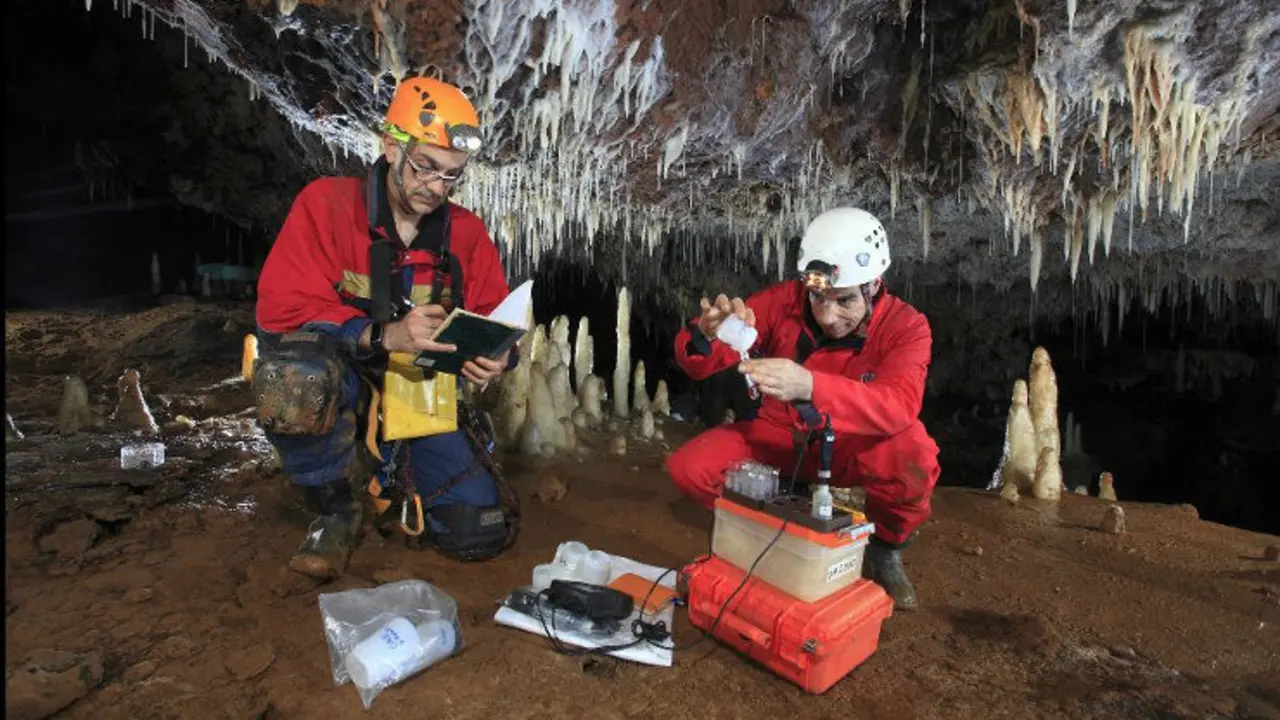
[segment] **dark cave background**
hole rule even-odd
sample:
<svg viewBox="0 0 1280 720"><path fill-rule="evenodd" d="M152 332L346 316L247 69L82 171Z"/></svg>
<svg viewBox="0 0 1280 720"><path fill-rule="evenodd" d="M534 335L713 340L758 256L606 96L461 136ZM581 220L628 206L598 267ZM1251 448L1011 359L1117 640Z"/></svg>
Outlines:
<svg viewBox="0 0 1280 720"><path fill-rule="evenodd" d="M193 48L183 69L183 35L158 23L153 41L102 1L88 12L75 0L26 0L6 4L6 309L97 306L126 297L138 307L157 300L150 295L150 257L159 254L166 293L174 292L180 279L195 290L195 260L259 265L294 194L316 175L359 171L349 161L316 168L303 146L317 140L297 133L264 101L250 102L246 83ZM1012 379L1024 375L1035 343L1049 350L1057 373L1061 428L1069 411L1081 426L1086 458L1063 459L1067 490L1086 482L1095 493L1099 470L1112 471L1121 500L1194 504L1206 520L1275 533L1280 531L1280 416L1274 408L1279 370L1276 323L1244 316L1233 322L1205 322L1202 310L1150 313L1135 308L1103 348L1095 325L1083 315L1028 323L1029 292L1021 285L1005 296L979 286L960 303L948 287L918 287L906 297L929 316L934 330L934 366L922 417L942 448L943 484L984 487L998 464ZM665 377L674 403L714 420L729 402L741 402L741 384L731 374L698 388L675 369L671 351L674 334L696 306L696 292L660 287L632 295L632 354L646 364L649 393ZM595 373L609 380L615 359L613 331L619 276L605 258L595 267L579 258L550 257L534 275L537 322L568 314L573 333L585 313L595 340ZM1175 393L1174 374L1145 360L1181 350L1244 353L1256 363L1252 376L1223 382L1218 395L1206 379L1188 376L1188 389ZM719 271L707 283L746 294L765 280L747 275L731 280Z"/></svg>

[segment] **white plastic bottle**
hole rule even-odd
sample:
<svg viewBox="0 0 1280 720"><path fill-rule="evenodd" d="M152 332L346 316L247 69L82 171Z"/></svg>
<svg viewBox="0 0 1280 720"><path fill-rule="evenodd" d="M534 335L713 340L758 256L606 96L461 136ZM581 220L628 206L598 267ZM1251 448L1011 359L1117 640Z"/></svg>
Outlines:
<svg viewBox="0 0 1280 720"><path fill-rule="evenodd" d="M430 620L416 626L403 617L396 617L352 649L345 662L346 671L355 685L362 690L389 687L452 654L457 641L456 631L452 622L440 619Z"/></svg>
<svg viewBox="0 0 1280 720"><path fill-rule="evenodd" d="M811 513L813 517L823 520L828 520L832 518L833 514L833 496L827 484L819 484L815 488L812 498Z"/></svg>

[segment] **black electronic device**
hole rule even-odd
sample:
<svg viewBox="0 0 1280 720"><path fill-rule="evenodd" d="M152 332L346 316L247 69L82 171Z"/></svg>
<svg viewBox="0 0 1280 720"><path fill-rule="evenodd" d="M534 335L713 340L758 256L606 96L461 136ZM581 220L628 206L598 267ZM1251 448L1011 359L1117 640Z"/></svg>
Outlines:
<svg viewBox="0 0 1280 720"><path fill-rule="evenodd" d="M546 594L547 601L552 605L588 619L596 623L624 620L630 616L634 609L634 600L628 595L608 587L575 581L553 580Z"/></svg>

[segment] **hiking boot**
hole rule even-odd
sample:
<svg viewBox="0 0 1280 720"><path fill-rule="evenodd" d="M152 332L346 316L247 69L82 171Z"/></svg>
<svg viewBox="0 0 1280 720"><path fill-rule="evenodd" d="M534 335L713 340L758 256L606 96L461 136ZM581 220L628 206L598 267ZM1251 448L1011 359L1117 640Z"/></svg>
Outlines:
<svg viewBox="0 0 1280 720"><path fill-rule="evenodd" d="M319 516L310 526L302 544L290 560L289 567L294 571L319 580L331 580L342 575L359 532L362 516L360 503L353 497L351 488L346 480L322 486L306 486L302 488L305 505Z"/></svg>
<svg viewBox="0 0 1280 720"><path fill-rule="evenodd" d="M886 547L872 542L867 546L864 557L863 576L879 584L893 600L895 610L915 610L918 604L915 590L906 574L901 561L901 550Z"/></svg>

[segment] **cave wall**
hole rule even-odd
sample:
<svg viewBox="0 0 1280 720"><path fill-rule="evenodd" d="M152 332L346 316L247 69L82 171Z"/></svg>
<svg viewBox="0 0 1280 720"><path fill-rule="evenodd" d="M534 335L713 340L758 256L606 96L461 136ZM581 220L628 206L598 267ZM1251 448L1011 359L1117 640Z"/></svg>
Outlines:
<svg viewBox="0 0 1280 720"><path fill-rule="evenodd" d="M612 5L613 41L593 34L578 66L519 67L495 85L471 82L492 125L493 148L457 196L486 218L513 281L536 277L538 321L588 314L596 337L596 372L607 375L613 363L613 303L620 285L633 289L633 357L645 360L650 391L664 373L676 394L690 387L671 367L670 340L704 294L750 292L790 271L805 218L837 201L862 204L883 216L896 252L889 287L927 312L936 346L924 415L943 448L946 483L984 485L996 464L1010 382L1025 366L1035 343L1050 348L1058 368L1064 407L1084 427L1085 479L1104 466L1144 499L1192 499L1210 517L1245 525L1262 523L1276 491L1257 481L1275 467L1276 297L1280 252L1277 86L1277 22L1253 4L1202 2L1171 8L1116 2L1078 8L1074 19L1055 2L681 2ZM461 80L498 61L480 31L512 29L520 13L496 17L497 2L131 2L18 0L7 5L8 304L46 304L60 282L59 303L149 289L149 254L160 252L167 291L195 260L259 262L298 189L317 175L360 173L372 126L399 72L424 68ZM1194 213L1157 198L1144 214L1123 204L1124 177L1103 155L1130 153L1132 104L1115 101L1109 133L1098 143L1099 105L1086 82L1091 61L1112 90L1143 21L1178 55L1176 79L1202 78L1193 106L1212 109L1240 85L1251 100L1213 171L1199 171ZM596 105L596 119L549 106L561 89L586 88L595 103L631 47L630 111ZM573 17L607 28L609 19L574 1L535 4L527 47L507 48L515 65ZM1060 133L1039 136L1013 120L1056 88L1061 95Z"/></svg>

